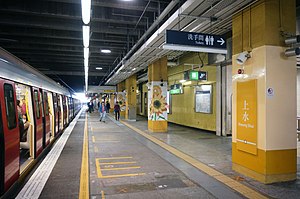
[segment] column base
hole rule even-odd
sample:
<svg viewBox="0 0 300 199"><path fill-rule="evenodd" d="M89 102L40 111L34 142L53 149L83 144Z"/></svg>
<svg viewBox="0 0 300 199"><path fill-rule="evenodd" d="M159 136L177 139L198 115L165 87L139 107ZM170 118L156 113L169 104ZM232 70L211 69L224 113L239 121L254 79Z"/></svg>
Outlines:
<svg viewBox="0 0 300 199"><path fill-rule="evenodd" d="M258 173L254 171L240 165L233 163L232 164L232 169L237 172L241 174L254 179L260 182L265 184L269 184L277 182L283 182L292 181L297 179L297 177L296 173L286 174L264 174Z"/></svg>
<svg viewBox="0 0 300 199"><path fill-rule="evenodd" d="M168 130L168 122L166 121L156 121L148 120L148 130L151 132L161 132L166 133Z"/></svg>

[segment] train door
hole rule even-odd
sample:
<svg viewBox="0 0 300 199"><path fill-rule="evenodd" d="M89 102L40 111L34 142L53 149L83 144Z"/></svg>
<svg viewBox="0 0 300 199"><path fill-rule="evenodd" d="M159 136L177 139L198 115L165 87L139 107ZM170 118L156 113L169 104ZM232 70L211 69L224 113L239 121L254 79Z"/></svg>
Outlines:
<svg viewBox="0 0 300 199"><path fill-rule="evenodd" d="M4 192L4 173L5 175L4 170L5 172L4 167L5 169L4 160L5 153L4 142L4 132L3 127L2 114L0 114L0 197ZM0 102L0 111L1 109L1 100Z"/></svg>
<svg viewBox="0 0 300 199"><path fill-rule="evenodd" d="M50 143L55 136L55 118L54 103L53 94L50 92L48 92L48 97L47 95L48 99L49 110L50 126L50 132L51 130L50 137Z"/></svg>
<svg viewBox="0 0 300 199"><path fill-rule="evenodd" d="M67 124L67 112L66 97L64 96L62 96L62 100L63 106L62 104L63 110L63 126L65 127Z"/></svg>
<svg viewBox="0 0 300 199"><path fill-rule="evenodd" d="M48 95L46 91L43 91L41 89L40 93L42 96L42 106L43 124L43 147L45 148L50 142L51 131L50 130L50 121L49 110ZM43 92L43 94L41 93Z"/></svg>
<svg viewBox="0 0 300 199"><path fill-rule="evenodd" d="M34 147L35 145L34 157L36 157L42 152L43 148L43 122L42 111L40 93L38 88L32 88L33 100L34 116L35 126Z"/></svg>
<svg viewBox="0 0 300 199"><path fill-rule="evenodd" d="M16 83L15 82L16 94L17 104L19 103L20 108L22 116L22 120L23 128L20 128L20 140L20 172L21 174L30 163L33 159L33 142L34 138L33 133L34 126L33 105L31 89L30 87L22 84Z"/></svg>
<svg viewBox="0 0 300 199"><path fill-rule="evenodd" d="M65 97L66 109L66 117L65 115L66 119L66 124L70 123L69 122L69 117L70 119L69 114L70 111L69 106L69 99L66 95Z"/></svg>
<svg viewBox="0 0 300 199"><path fill-rule="evenodd" d="M0 99L1 113L2 115L0 119L2 123L0 129L1 136L0 140L1 144L1 172L1 181L0 185L1 189L1 193L5 192L19 177L19 146L20 148L19 139L19 131L18 112L16 108L16 103L15 86L13 82L0 79Z"/></svg>
<svg viewBox="0 0 300 199"><path fill-rule="evenodd" d="M55 137L59 132L59 115L58 100L58 95L55 93L53 93L54 109L54 119L55 123L54 121L55 131L54 131L55 133Z"/></svg>
<svg viewBox="0 0 300 199"><path fill-rule="evenodd" d="M62 115L64 115L63 108L63 102L62 95L59 95L58 97L58 101L59 107L58 105L59 113L59 130L62 131L63 129L64 116Z"/></svg>

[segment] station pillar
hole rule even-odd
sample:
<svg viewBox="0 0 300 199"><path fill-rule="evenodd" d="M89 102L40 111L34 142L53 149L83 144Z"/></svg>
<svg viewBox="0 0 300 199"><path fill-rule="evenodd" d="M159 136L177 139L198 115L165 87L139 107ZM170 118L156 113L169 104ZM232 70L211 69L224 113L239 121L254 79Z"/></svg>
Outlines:
<svg viewBox="0 0 300 199"><path fill-rule="evenodd" d="M126 104L125 119L132 120L136 121L136 89L137 87L136 80L137 82L136 73L125 80L126 96Z"/></svg>
<svg viewBox="0 0 300 199"><path fill-rule="evenodd" d="M120 112L120 116L121 118L125 118L126 106L126 93L124 92L125 90L125 81L123 81L118 84L117 85L117 92L116 101L118 101L119 102L120 110L121 108Z"/></svg>
<svg viewBox="0 0 300 199"><path fill-rule="evenodd" d="M152 132L168 132L167 111L167 103L166 99L167 95L167 87L168 89L167 80L168 76L167 75L167 57L163 57L148 66L148 130Z"/></svg>
<svg viewBox="0 0 300 199"><path fill-rule="evenodd" d="M114 113L113 112L115 103L115 95L116 94L112 93L111 92L109 101L110 105L110 112Z"/></svg>
<svg viewBox="0 0 300 199"><path fill-rule="evenodd" d="M233 55L232 59L233 67L233 87L232 110L233 115L232 122L232 164L233 170L264 183L270 183L284 181L296 180L297 164L296 115L296 57L286 57L284 54L285 49L284 41L287 35L294 35L296 27L296 8L294 0L261 0L242 11L233 17ZM236 64L239 58L240 65Z"/></svg>

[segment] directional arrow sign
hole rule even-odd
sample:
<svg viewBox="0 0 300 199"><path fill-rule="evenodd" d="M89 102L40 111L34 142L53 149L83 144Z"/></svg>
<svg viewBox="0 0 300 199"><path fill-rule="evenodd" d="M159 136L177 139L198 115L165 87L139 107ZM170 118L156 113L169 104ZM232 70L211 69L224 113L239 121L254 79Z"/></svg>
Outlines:
<svg viewBox="0 0 300 199"><path fill-rule="evenodd" d="M203 33L187 32L171 30L167 30L166 33L166 43L164 46L165 49L191 51L217 53L227 54L226 45L226 39L223 37L219 35L205 34Z"/></svg>

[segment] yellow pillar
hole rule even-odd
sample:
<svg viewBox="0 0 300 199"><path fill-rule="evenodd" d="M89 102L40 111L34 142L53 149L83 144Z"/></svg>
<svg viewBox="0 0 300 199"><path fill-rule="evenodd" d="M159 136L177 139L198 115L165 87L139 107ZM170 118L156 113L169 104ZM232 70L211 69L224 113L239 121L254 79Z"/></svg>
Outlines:
<svg viewBox="0 0 300 199"><path fill-rule="evenodd" d="M167 92L167 57L163 57L148 66L148 130L152 132L167 132L168 130L167 125L168 127L167 116L167 107L166 109L167 104L166 100Z"/></svg>
<svg viewBox="0 0 300 199"><path fill-rule="evenodd" d="M126 96L126 108L125 119L132 120L136 120L136 86L137 88L136 79L136 73L125 80Z"/></svg>
<svg viewBox="0 0 300 199"><path fill-rule="evenodd" d="M125 91L125 81L123 81L118 84L117 85L117 98L116 96L118 103L119 101L120 109L121 107L120 116L121 118L125 118L126 105L126 101L125 92L122 91Z"/></svg>
<svg viewBox="0 0 300 199"><path fill-rule="evenodd" d="M297 164L296 117L296 57L284 57L284 33L295 34L296 7L294 0L262 0L237 14L233 19L233 68L232 72L233 76L233 88L232 149L232 166L234 170L264 183L270 183L284 181L296 180ZM237 64L236 60L242 51L249 51L251 57L242 65ZM238 69L244 69L244 74L237 75Z"/></svg>

